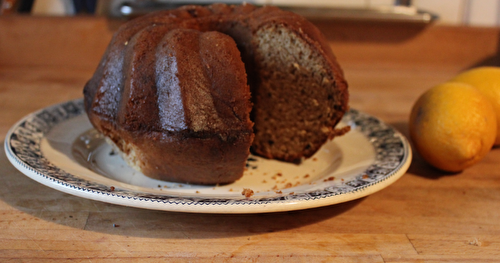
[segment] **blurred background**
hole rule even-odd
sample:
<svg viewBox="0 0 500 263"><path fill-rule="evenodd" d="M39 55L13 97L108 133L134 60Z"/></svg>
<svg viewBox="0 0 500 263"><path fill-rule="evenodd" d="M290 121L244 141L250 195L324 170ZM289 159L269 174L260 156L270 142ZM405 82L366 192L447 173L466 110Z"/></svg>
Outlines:
<svg viewBox="0 0 500 263"><path fill-rule="evenodd" d="M322 31L337 56L348 73L352 74L352 68L376 62L378 68L382 65L403 64L417 68L440 65L441 68L450 67L455 71L480 65L500 65L500 0L247 0L246 2L258 5L272 4L303 15ZM63 67L70 65L93 71L113 34L126 20L155 10L175 8L189 3L200 4L211 4L210 0L0 0L1 7L0 22L0 66L18 66L22 65ZM217 0L217 2L234 3L242 3L242 0Z"/></svg>
<svg viewBox="0 0 500 263"><path fill-rule="evenodd" d="M393 19L426 22L432 21L439 17L438 23L449 25L491 27L500 26L500 0L405 0L277 0L248 0L244 2L260 5L276 5L286 8L290 8L303 13L310 18L319 17L339 17L343 18L388 20ZM199 4L207 4L212 2L205 0L134 0L0 0L1 5L0 14L24 13L40 16L67 16L87 14L103 15L113 17L129 17L139 15L153 10L173 8L180 5L192 3ZM216 2L239 3L244 1L228 0L220 0Z"/></svg>

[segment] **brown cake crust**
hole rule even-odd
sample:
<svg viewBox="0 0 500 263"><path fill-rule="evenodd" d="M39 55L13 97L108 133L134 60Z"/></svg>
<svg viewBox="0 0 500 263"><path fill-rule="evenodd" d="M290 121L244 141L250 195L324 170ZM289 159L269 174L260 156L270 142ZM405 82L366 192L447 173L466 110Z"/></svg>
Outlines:
<svg viewBox="0 0 500 263"><path fill-rule="evenodd" d="M265 157L294 162L314 154L324 142L338 133L334 128L346 111L348 98L347 86L340 68L327 43L317 28L300 16L274 7L257 7L250 5L231 6L223 4L204 6L187 6L172 10L156 12L133 20L123 25L115 34L95 73L84 88L85 106L91 123L120 149L131 164L148 176L163 180L201 184L212 184L233 182L242 176L245 162L251 145L254 152ZM313 96L312 101L324 98L325 102L318 108L311 107L297 114L307 116L322 111L330 112L312 124L313 128L305 130L294 130L285 135L293 139L272 144L268 136L274 136L268 130L275 127L259 116L270 116L281 128L291 117L281 119L280 115L258 113L276 110L281 111L295 108L299 105L269 108L269 99L263 99L268 92L275 92L278 97L297 96L296 102L301 100L300 96ZM318 83L314 89L320 91L300 95L294 94L305 88L300 86L287 90L290 81L280 81L287 78L284 73L309 58L298 58L305 52L316 61L297 74L300 83ZM268 39L299 42L290 46L294 51L290 54L300 62L291 64L285 59L267 59L266 50L274 51L265 45ZM290 125L308 127L308 117L302 117ZM255 123L255 139L250 113L254 103L252 118ZM278 34L286 34L286 38L278 38Z"/></svg>

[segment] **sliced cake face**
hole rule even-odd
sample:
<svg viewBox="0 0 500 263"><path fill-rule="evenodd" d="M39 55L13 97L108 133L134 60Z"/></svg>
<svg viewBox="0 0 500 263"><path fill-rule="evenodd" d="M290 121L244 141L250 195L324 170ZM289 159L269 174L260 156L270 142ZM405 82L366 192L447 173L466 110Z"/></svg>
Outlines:
<svg viewBox="0 0 500 263"><path fill-rule="evenodd" d="M293 162L298 161L303 157L308 157L315 153L333 132L338 117L334 116L338 107L342 105L343 101L339 101L339 90L336 85L335 80L327 61L317 48L302 38L298 33L279 25L262 27L257 33L255 40L257 48L255 53L257 69L260 81L255 89L252 89L254 107L252 115L255 123L255 140L253 146L255 152L267 157Z"/></svg>

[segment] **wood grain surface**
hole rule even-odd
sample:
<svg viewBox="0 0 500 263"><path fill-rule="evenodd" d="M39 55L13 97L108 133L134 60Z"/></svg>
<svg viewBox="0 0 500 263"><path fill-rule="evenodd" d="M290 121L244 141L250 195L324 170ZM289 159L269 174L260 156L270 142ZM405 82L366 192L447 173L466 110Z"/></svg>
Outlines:
<svg viewBox="0 0 500 263"><path fill-rule="evenodd" d="M202 214L153 211L112 205L64 194L33 181L15 169L9 162L2 147L0 151L0 262L64 262L70 259L77 262L163 262L167 260L185 262L468 262L500 262L500 148L493 149L483 161L461 173L448 174L432 169L416 153L408 172L395 183L383 190L367 197L338 205L293 212L245 215ZM408 118L412 104L423 91L450 78L462 70L480 65L499 65L499 48L500 30L496 28L449 27L438 25L423 26L385 23L380 24L339 21L314 21L328 38L345 71L350 87L350 106L376 116L408 136ZM81 97L84 84L90 77L119 22L90 17L59 18L10 16L0 16L0 136L2 143L9 128L25 115L49 105Z"/></svg>

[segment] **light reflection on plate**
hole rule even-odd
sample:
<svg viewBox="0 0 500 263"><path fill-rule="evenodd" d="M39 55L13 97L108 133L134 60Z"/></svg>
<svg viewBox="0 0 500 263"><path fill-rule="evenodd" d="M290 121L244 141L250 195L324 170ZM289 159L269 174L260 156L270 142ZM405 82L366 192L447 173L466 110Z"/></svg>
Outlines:
<svg viewBox="0 0 500 263"><path fill-rule="evenodd" d="M363 197L382 189L393 183L406 172L411 161L411 151L407 140L399 133L376 118L352 109L346 115L340 125L349 125L353 128L349 133L325 144L314 156L299 165L264 159L256 156L250 156L247 162L247 168L243 177L232 184L212 186L190 185L161 181L149 178L131 168L121 159L92 127L84 113L82 100L80 99L48 107L27 116L11 128L5 140L5 148L9 159L16 168L31 178L54 189L85 198L121 205L158 210L210 213L253 213L287 211L317 207L339 203ZM242 195L243 188L254 190L254 195L248 198Z"/></svg>

